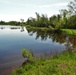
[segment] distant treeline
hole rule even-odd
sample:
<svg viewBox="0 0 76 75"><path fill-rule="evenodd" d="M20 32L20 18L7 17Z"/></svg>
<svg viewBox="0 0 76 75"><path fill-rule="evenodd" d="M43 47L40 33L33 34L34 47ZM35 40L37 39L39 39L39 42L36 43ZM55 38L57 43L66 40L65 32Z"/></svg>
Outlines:
<svg viewBox="0 0 76 75"><path fill-rule="evenodd" d="M33 27L45 27L53 29L76 29L76 0L72 1L68 4L68 9L62 9L60 10L60 14L51 16L49 19L46 14L38 15L40 14L36 12L35 15L36 13L36 18L31 17L26 20L28 21L24 22L24 19L21 19L21 22L13 21L6 22L2 21L0 21L0 25L19 25L24 26L28 25L29 28L30 26Z"/></svg>
<svg viewBox="0 0 76 75"><path fill-rule="evenodd" d="M30 17L26 22L26 26L27 25L35 27L45 27L53 29L76 29L76 0L72 1L68 4L68 9L62 9L60 10L60 14L51 16L49 19L46 14L38 15L40 14L36 12L36 18L34 18Z"/></svg>
<svg viewBox="0 0 76 75"><path fill-rule="evenodd" d="M4 22L6 21L0 21L0 25L20 25L20 22L14 21Z"/></svg>

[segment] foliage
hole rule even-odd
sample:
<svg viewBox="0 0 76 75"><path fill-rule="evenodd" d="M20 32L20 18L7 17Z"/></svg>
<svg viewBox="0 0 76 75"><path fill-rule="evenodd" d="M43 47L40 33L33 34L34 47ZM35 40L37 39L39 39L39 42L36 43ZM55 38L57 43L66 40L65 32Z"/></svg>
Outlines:
<svg viewBox="0 0 76 75"><path fill-rule="evenodd" d="M32 55L27 49L22 49L22 55L23 57L29 59L27 60L32 61L33 60L33 56Z"/></svg>
<svg viewBox="0 0 76 75"><path fill-rule="evenodd" d="M38 28L40 27L36 28L35 27L31 28L27 28L28 34L31 36L35 35L33 34L36 33L36 35L35 39L38 40L36 39L41 39L42 41L46 41L48 38L49 36L49 39L52 38L52 41L55 42L60 43L58 44L63 44L63 42L67 50L69 49L73 49L71 48L75 49L76 47L76 30L74 29L62 29L59 31L55 30L57 31L53 30L48 29L50 30L43 28Z"/></svg>
<svg viewBox="0 0 76 75"><path fill-rule="evenodd" d="M8 24L4 21L0 21L0 25L5 25Z"/></svg>
<svg viewBox="0 0 76 75"><path fill-rule="evenodd" d="M17 25L15 26L20 25L20 22L14 21L4 22L6 21L0 21L0 25Z"/></svg>
<svg viewBox="0 0 76 75"><path fill-rule="evenodd" d="M11 25L19 25L21 23L19 22L14 21L10 21L6 24Z"/></svg>
<svg viewBox="0 0 76 75"><path fill-rule="evenodd" d="M36 12L35 15L36 13L36 18L31 17L26 20L28 21L24 22L24 19L20 19L21 22L13 21L6 22L4 21L0 21L0 24L3 25L16 25L25 26L29 25L27 26L34 28L32 27L36 27L37 29L37 27L42 28L50 28L50 30L54 30L67 29L76 29L76 0L69 2L68 7L68 9L62 9L60 10L60 14L54 15L48 18L46 14L41 14L40 16L40 14Z"/></svg>
<svg viewBox="0 0 76 75"><path fill-rule="evenodd" d="M29 74L34 75L76 75L76 52L72 50L68 50L70 51L62 52L64 53L51 57L53 58L45 59L41 59L37 60L33 63L29 63L24 66L20 68L19 68L15 71L14 72L12 75L31 75Z"/></svg>
<svg viewBox="0 0 76 75"><path fill-rule="evenodd" d="M36 12L36 19L31 17L25 22L27 23L25 24L30 25L34 27L48 27L48 19L47 15L42 14L40 17L39 13Z"/></svg>
<svg viewBox="0 0 76 75"><path fill-rule="evenodd" d="M67 28L72 29L76 29L76 15L71 16L68 20L68 22L67 25L68 23Z"/></svg>
<svg viewBox="0 0 76 75"><path fill-rule="evenodd" d="M26 22L26 24L34 27L47 27L47 28L51 27L51 29L59 30L63 28L67 29L65 28L69 29L67 28L72 29L76 29L76 20L75 22L76 18L76 0L73 1L71 1L68 5L69 8L67 9L62 9L60 10L60 14L51 16L50 18L46 17L48 16L44 14L40 15L38 15L40 14L36 12L36 18L29 18ZM72 12L72 13L71 14L71 12Z"/></svg>
<svg viewBox="0 0 76 75"><path fill-rule="evenodd" d="M74 35L76 35L76 30L72 29L62 29L63 32L67 34Z"/></svg>
<svg viewBox="0 0 76 75"><path fill-rule="evenodd" d="M69 14L71 15L75 15L76 13L76 0L73 0L75 1L71 1L68 5L69 9Z"/></svg>

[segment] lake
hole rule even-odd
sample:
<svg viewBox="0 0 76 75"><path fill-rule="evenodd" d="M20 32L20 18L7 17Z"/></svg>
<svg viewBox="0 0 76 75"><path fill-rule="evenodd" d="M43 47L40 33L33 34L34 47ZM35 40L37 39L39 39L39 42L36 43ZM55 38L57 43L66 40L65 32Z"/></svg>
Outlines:
<svg viewBox="0 0 76 75"><path fill-rule="evenodd" d="M75 49L76 49L76 36L73 36L64 34L58 33L45 32L38 30L40 31L36 30L38 31L34 30L29 30L25 28L27 27L16 26L12 26L0 25L0 75L4 73L7 73L6 75L8 75L8 73L10 70L16 67L21 66L25 59L22 57L21 53L21 49L25 48L29 50L32 50L35 57L49 57L62 52L62 51L70 49L70 48Z"/></svg>

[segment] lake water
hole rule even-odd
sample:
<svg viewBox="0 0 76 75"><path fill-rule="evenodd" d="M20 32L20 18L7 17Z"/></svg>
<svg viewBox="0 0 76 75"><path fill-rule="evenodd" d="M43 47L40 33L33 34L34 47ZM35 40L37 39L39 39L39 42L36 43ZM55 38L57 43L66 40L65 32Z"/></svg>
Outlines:
<svg viewBox="0 0 76 75"><path fill-rule="evenodd" d="M32 50L35 57L44 56L42 57L47 57L51 56L55 54L57 54L64 50L66 50L70 48L71 48L75 49L76 47L76 36L71 36L63 34L57 33L59 34L48 32L49 33L40 31L32 30L27 30L26 27L14 26L2 26L1 24L0 29L0 75L3 74L1 73L7 70L9 71L9 68L13 68L19 66L21 66L25 59L22 57L21 53L21 49L24 48L31 50L30 49Z"/></svg>

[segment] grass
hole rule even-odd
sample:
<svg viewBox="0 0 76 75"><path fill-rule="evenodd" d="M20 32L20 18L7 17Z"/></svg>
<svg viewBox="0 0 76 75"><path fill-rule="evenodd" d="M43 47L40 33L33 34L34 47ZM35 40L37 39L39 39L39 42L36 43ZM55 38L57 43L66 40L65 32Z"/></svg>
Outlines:
<svg viewBox="0 0 76 75"><path fill-rule="evenodd" d="M54 29L54 28L50 26L48 27L35 27L27 25L26 28L28 31L37 31L48 32L52 33L51 32L53 33L54 31L56 33L62 31L60 30Z"/></svg>
<svg viewBox="0 0 76 75"><path fill-rule="evenodd" d="M63 32L67 34L74 35L76 35L76 29L62 29Z"/></svg>
<svg viewBox="0 0 76 75"><path fill-rule="evenodd" d="M50 26L51 27L35 27L27 25L26 28L29 29L34 29L38 30L39 29L43 31L52 30L53 30L55 29Z"/></svg>
<svg viewBox="0 0 76 75"><path fill-rule="evenodd" d="M24 66L15 70L12 75L76 75L76 52L71 50L70 51L62 52L64 53L51 57L53 58L43 59L35 60L34 62L28 63Z"/></svg>
<svg viewBox="0 0 76 75"><path fill-rule="evenodd" d="M52 32L57 31L59 31L57 32L61 31L66 34L72 35L76 35L76 29L63 29L57 30L51 27L46 28L48 27L32 27L27 25L26 28L29 30L38 30L47 32L48 31L54 31Z"/></svg>

